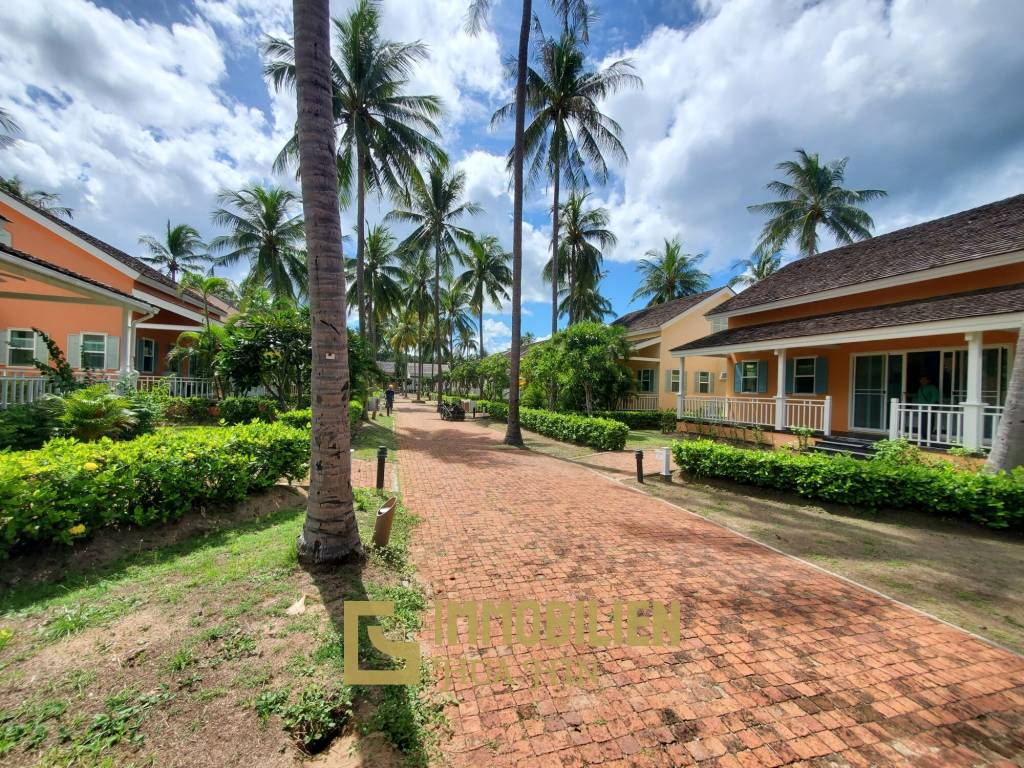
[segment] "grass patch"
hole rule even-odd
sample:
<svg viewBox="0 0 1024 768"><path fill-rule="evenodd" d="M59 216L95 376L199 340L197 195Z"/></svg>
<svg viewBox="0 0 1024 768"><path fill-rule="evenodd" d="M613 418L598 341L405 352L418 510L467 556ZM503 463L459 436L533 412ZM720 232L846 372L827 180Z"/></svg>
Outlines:
<svg viewBox="0 0 1024 768"><path fill-rule="evenodd" d="M368 460L375 459L378 447L383 446L389 450L389 460L394 452L398 450L398 442L395 430L395 421L394 416L388 416L380 411L376 419L362 422L353 439L352 447L355 451L354 456L359 459Z"/></svg>

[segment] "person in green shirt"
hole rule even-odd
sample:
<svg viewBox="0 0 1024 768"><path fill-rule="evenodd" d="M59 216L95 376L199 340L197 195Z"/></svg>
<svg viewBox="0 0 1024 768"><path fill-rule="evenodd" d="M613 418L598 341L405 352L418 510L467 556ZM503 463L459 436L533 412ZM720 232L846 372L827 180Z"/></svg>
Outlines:
<svg viewBox="0 0 1024 768"><path fill-rule="evenodd" d="M931 381L927 375L921 375L919 382L919 388L914 397L914 402L918 404L937 404L940 400L940 394L938 389Z"/></svg>

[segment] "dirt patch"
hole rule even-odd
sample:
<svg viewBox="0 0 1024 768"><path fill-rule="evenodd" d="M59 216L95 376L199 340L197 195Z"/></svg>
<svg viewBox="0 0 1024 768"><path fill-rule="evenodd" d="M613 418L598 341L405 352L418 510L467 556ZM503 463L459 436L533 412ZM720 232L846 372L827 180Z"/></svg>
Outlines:
<svg viewBox="0 0 1024 768"><path fill-rule="evenodd" d="M302 506L306 494L301 487L280 484L252 496L236 505L202 508L173 522L157 526L109 528L99 531L87 541L78 541L71 547L59 544L49 545L16 555L4 562L0 580L0 591L28 584L50 582L74 573L98 569L110 565L123 558L162 548L205 533L232 527L243 522L260 518L275 511Z"/></svg>

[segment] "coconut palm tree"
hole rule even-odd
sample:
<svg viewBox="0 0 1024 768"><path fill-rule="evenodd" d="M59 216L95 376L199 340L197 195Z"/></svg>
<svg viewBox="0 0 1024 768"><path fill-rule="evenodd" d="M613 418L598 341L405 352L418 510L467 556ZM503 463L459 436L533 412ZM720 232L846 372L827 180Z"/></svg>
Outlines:
<svg viewBox="0 0 1024 768"><path fill-rule="evenodd" d="M213 222L228 229L228 234L216 237L209 244L210 251L221 255L211 258L215 265L232 265L244 259L249 262L249 272L244 282L267 287L275 298L294 299L307 294L308 275L304 243L305 233L303 216L292 211L298 199L291 191L276 186L264 187L257 184L236 191L224 190L216 197L219 205L212 213Z"/></svg>
<svg viewBox="0 0 1024 768"><path fill-rule="evenodd" d="M731 269L741 269L741 273L733 277L729 282L729 286L737 286L748 287L757 283L774 273L780 268L781 260L781 255L777 253L763 253L755 254L749 258L737 260L731 265Z"/></svg>
<svg viewBox="0 0 1024 768"><path fill-rule="evenodd" d="M523 182L525 115L529 43L532 14L532 0L522 0L520 24L516 61L516 76L514 118L514 133L512 153L513 224L512 243L512 317L510 363L510 382L509 409L504 442L509 445L523 446L519 418L519 390L518 386L521 352L522 227L524 187ZM585 0L551 0L551 4L565 26L572 25L578 32L582 41L588 42L589 12ZM485 24L493 0L471 0L465 25L471 33L479 32Z"/></svg>
<svg viewBox="0 0 1024 768"><path fill-rule="evenodd" d="M60 204L61 196L57 193L28 189L19 175L9 177L0 176L0 191L7 193L57 217L69 220L73 219L73 210Z"/></svg>
<svg viewBox="0 0 1024 768"><path fill-rule="evenodd" d="M211 297L228 298L231 294L231 286L228 280L220 277L204 275L186 271L178 285L178 295L188 292L196 293L201 297L203 304L203 311L206 329L210 329L209 301Z"/></svg>
<svg viewBox="0 0 1024 768"><path fill-rule="evenodd" d="M417 381L417 402L422 400L422 366L424 354L424 341L425 319L430 313L433 304L432 299L434 282L432 265L426 249L406 253L403 268L405 279L403 288L406 310L416 315L416 338L417 357L419 366Z"/></svg>
<svg viewBox="0 0 1024 768"><path fill-rule="evenodd" d="M367 324L367 342L370 348L376 350L379 346L379 328L403 299L401 284L403 276L395 244L395 238L385 225L377 224L367 232L364 268L364 283ZM356 260L349 258L347 262L348 288L348 302L355 305L358 301Z"/></svg>
<svg viewBox="0 0 1024 768"><path fill-rule="evenodd" d="M599 292L600 282L607 276L607 272L600 272L595 275L589 275L574 282L571 287L565 286L560 293L561 299L559 306L560 314L573 318L573 322L604 322L605 318L615 314L610 301Z"/></svg>
<svg viewBox="0 0 1024 768"><path fill-rule="evenodd" d="M441 295L441 316L442 330L446 336L448 360L450 365L454 366L456 354L455 349L455 336L473 335L473 317L469 310L472 299L470 292L456 283L443 289Z"/></svg>
<svg viewBox="0 0 1024 768"><path fill-rule="evenodd" d="M386 324L381 327L381 334L384 341L394 352L396 363L396 378L407 378L407 372L402 370L403 362L407 359L409 350L415 348L417 341L417 317L415 311L406 308L402 311L395 313Z"/></svg>
<svg viewBox="0 0 1024 768"><path fill-rule="evenodd" d="M354 185L357 223L356 283L360 332L364 336L369 322L365 277L365 202L368 189L382 191L395 195L418 175L417 160L445 156L437 141L441 135L435 122L443 115L441 102L438 96L411 96L403 93L414 68L428 57L428 50L422 42L398 43L382 39L380 32L380 4L374 0L360 0L344 18L333 20L337 54L332 64L333 114L335 125L340 130L338 168L343 205L350 201ZM294 46L287 40L271 37L263 47L268 60L264 74L277 89L294 87ZM295 145L293 138L279 156L275 165L278 170L292 163Z"/></svg>
<svg viewBox="0 0 1024 768"><path fill-rule="evenodd" d="M999 424L985 468L990 471L1009 470L1024 464L1024 328L1019 329L1014 363L1007 391L1003 415Z"/></svg>
<svg viewBox="0 0 1024 768"><path fill-rule="evenodd" d="M605 154L624 165L629 159L621 140L622 130L618 123L600 111L599 102L625 87L643 87L629 60L616 61L598 71L588 69L585 55L574 30L567 24L558 39L543 39L539 46L539 69L529 68L527 75L527 102L533 118L524 133L524 150L530 161L529 182L550 181L553 190L551 256L558 274L559 248L560 186L563 176L573 190L589 185L588 168L599 183L605 183L609 177ZM552 281L552 333L557 332L559 283ZM506 120L514 115L515 105L514 101L498 109L492 118L492 125Z"/></svg>
<svg viewBox="0 0 1024 768"><path fill-rule="evenodd" d="M763 227L754 254L777 253L791 240L796 239L799 254L804 257L816 254L819 249L818 227L823 226L839 244L846 244L870 238L874 224L872 219L860 206L872 200L887 196L885 191L876 189L850 190L843 187L848 157L822 165L817 154L809 154L803 149L796 149L797 160L785 160L776 166L790 181L772 181L765 187L781 199L747 207L750 212L766 214L769 218Z"/></svg>
<svg viewBox="0 0 1024 768"><path fill-rule="evenodd" d="M10 146L16 141L15 134L20 133L21 129L20 126L7 110L0 108L0 149Z"/></svg>
<svg viewBox="0 0 1024 768"><path fill-rule="evenodd" d="M147 235L139 236L139 243L147 247L149 254L141 257L143 261L165 270L172 281L176 281L178 272L194 271L207 257L200 253L207 247L196 229L187 224L179 224L172 226L168 219L163 240Z"/></svg>
<svg viewBox="0 0 1024 768"><path fill-rule="evenodd" d="M616 236L608 229L609 215L606 208L585 209L588 193L580 194L573 192L562 207L560 218L562 235L560 239L558 260L560 295L576 295L575 286L576 281L588 281L593 285L599 282L603 258L603 250L614 246L617 242ZM554 259L549 259L542 273L544 279L550 281L554 263ZM570 312L567 319L570 325L581 320Z"/></svg>
<svg viewBox="0 0 1024 768"><path fill-rule="evenodd" d="M696 266L704 258L704 254L691 255L683 252L681 240L676 237L671 240L665 239L663 248L660 252L653 249L647 251L644 258L638 262L637 271L641 273L641 282L631 298L631 302L641 298L649 298L647 306L652 306L685 296L699 293L707 288L710 277Z"/></svg>
<svg viewBox="0 0 1024 768"><path fill-rule="evenodd" d="M409 191L400 202L404 207L394 209L386 216L386 220L412 224L415 228L400 246L400 250L411 251L433 250L434 260L433 300L434 306L434 361L439 364L441 357L440 289L442 274L447 277L451 271L452 257L459 253L459 244L469 246L473 239L472 233L457 223L466 217L481 214L482 208L474 202L464 200L466 177L463 171L449 171L446 165L434 162L430 166L426 177L412 178ZM437 367L438 409L444 392L442 369Z"/></svg>
<svg viewBox="0 0 1024 768"><path fill-rule="evenodd" d="M487 300L497 308L501 308L501 300L508 300L509 296L505 286L512 282L512 274L508 266L511 254L502 247L498 238L492 235L487 235L474 239L469 245L468 252L461 257L466 270L458 277L457 284L471 295L470 306L478 319L479 359L485 358L484 339L484 307Z"/></svg>
<svg viewBox="0 0 1024 768"><path fill-rule="evenodd" d="M332 104L329 0L294 0L295 60L297 90L299 167L308 237L309 296L312 328L312 433L307 513L298 545L298 558L306 562L339 562L362 554L352 495L348 395L350 388L346 318L347 314L337 174L323 172L334 165L336 156Z"/></svg>

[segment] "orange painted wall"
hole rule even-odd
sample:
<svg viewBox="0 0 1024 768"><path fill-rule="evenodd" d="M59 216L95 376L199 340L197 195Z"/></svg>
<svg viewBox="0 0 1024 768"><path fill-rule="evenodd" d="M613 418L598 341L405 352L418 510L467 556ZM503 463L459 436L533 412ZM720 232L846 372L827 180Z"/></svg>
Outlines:
<svg viewBox="0 0 1024 768"><path fill-rule="evenodd" d="M734 328L800 317L811 316L857 308L871 307L904 301L959 293L984 288L1024 283L1024 263L1011 265L932 280L910 283L895 287L806 303L795 306L729 317L729 327Z"/></svg>
<svg viewBox="0 0 1024 768"><path fill-rule="evenodd" d="M967 345L963 334L945 335L877 342L862 342L827 348L811 347L787 350L787 358L822 356L828 358L828 393L832 398L832 429L840 432L849 430L852 358L853 354L863 354L905 351L949 349L966 349ZM772 398L776 396L777 369L774 352L731 353L728 359L728 380L724 393L733 396ZM734 391L734 364L746 360L768 360L768 391L763 394L749 394L737 395ZM984 332L983 341L984 346L1003 345L1009 347L1012 353L1017 337L1016 332ZM789 395L798 399L823 399L825 395ZM688 369L693 358L687 358Z"/></svg>

